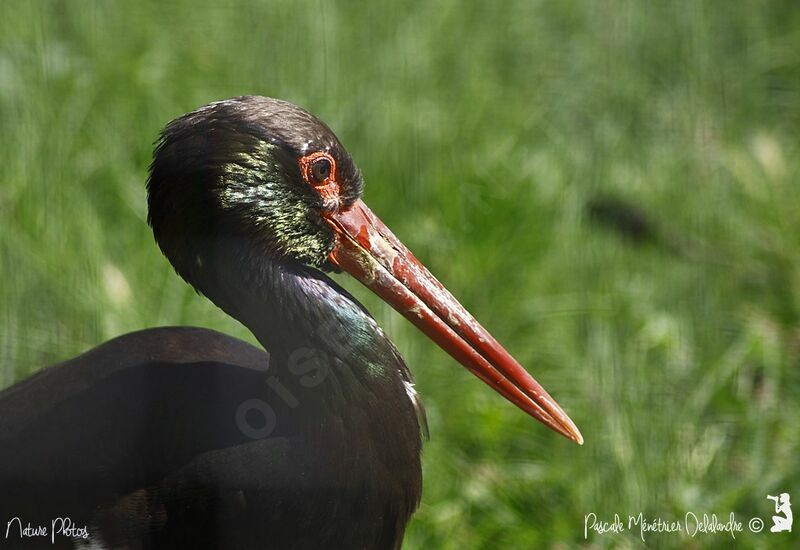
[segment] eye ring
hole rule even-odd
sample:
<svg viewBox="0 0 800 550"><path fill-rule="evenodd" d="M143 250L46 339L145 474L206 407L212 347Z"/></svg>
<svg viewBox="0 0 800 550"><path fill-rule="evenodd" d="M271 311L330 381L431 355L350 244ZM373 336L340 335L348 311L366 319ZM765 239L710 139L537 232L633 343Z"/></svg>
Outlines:
<svg viewBox="0 0 800 550"><path fill-rule="evenodd" d="M332 156L326 152L318 151L302 157L298 160L304 180L313 186L326 185L332 181L336 181L336 163Z"/></svg>

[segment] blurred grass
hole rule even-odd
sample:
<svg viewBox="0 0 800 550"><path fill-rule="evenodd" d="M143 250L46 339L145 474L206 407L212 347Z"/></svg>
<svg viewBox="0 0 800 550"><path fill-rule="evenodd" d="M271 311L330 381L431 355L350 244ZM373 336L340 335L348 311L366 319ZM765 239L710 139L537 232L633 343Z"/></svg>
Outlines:
<svg viewBox="0 0 800 550"><path fill-rule="evenodd" d="M191 324L211 327L252 340L245 330L183 284L160 255L145 224L145 178L153 140L166 121L207 101L248 93L280 97L305 106L331 125L359 163L367 179L366 198L372 207L568 410L587 438L583 449L561 440L494 395L367 292L346 282L386 327L414 370L429 412L432 438L425 451L425 496L407 537L408 548L643 547L637 533L583 537L583 515L643 514L680 520L687 511L769 519L773 511L765 494L800 493L800 398L800 239L798 130L800 123L800 13L791 2L538 2L526 0L480 5L451 0L375 2L5 1L0 9L0 312L0 387L126 331L157 325ZM587 203L610 196L640 213L660 237L649 242L634 241L587 215ZM727 535L653 535L647 546L696 548L730 546ZM743 532L734 543L747 548L797 548L797 535Z"/></svg>

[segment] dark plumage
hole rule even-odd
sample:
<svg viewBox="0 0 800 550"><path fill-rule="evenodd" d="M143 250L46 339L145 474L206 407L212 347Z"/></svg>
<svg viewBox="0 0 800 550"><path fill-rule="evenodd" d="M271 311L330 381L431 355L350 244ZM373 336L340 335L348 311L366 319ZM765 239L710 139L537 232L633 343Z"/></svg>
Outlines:
<svg viewBox="0 0 800 550"><path fill-rule="evenodd" d="M304 548L389 548L398 546L421 493L420 425L404 384L412 379L398 352L355 298L310 265L323 265L334 240L331 231L314 219L321 202L302 186L296 159L304 150L329 149L343 169L347 201L356 200L364 187L358 170L333 133L310 114L282 101L248 96L209 105L169 123L158 144L148 186L149 220L158 243L182 277L253 331L270 355L231 337L203 329L165 328L124 335L72 360L48 368L0 394L0 487L4 487L0 516L43 519L69 514L75 521L96 526L91 533L117 548L142 542L143 547L232 548ZM368 515L373 521L354 523L351 518ZM274 430L258 429L274 418Z"/></svg>
<svg viewBox="0 0 800 550"><path fill-rule="evenodd" d="M110 548L398 548L421 493L420 454L424 415L407 368L394 346L362 305L319 270L344 269L377 293L469 369L533 417L575 441L583 442L575 425L544 391L359 200L364 186L360 172L330 129L306 111L282 101L259 97L242 97L210 104L169 123L157 144L148 182L149 222L159 246L184 280L250 329L267 352L211 330L183 327L151 329L119 337L73 359L45 369L0 394L0 517L18 517L37 526L62 515L89 527L90 542ZM12 533L9 544L31 542ZM69 545L68 537L56 537L57 544Z"/></svg>

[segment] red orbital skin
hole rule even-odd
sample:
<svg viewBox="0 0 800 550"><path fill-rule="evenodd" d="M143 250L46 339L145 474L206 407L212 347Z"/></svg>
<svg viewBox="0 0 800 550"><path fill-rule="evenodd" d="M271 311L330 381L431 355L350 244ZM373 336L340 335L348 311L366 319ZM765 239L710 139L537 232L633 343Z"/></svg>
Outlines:
<svg viewBox="0 0 800 550"><path fill-rule="evenodd" d="M317 151L304 156L298 159L298 163L302 174L305 181L315 189L323 200L324 209L328 211L337 211L341 203L340 194L340 186L337 180L336 160L327 152ZM313 174L312 169L313 164L321 158L327 159L331 167L330 175L322 181L317 181Z"/></svg>

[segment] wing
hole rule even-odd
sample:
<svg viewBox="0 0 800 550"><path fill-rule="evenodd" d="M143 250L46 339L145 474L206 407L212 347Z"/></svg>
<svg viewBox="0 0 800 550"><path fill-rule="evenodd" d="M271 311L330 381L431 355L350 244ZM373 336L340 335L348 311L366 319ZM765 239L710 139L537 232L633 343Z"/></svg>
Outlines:
<svg viewBox="0 0 800 550"><path fill-rule="evenodd" d="M129 522L106 522L145 529L159 526L160 512L184 509L193 492L182 490L194 483L198 493L194 508L201 511L204 500L212 499L205 487L246 487L253 482L267 486L290 482L286 472L304 473L291 414L282 414L282 404L266 384L269 356L264 351L238 340L210 330L174 327L148 330L122 336L71 360L45 369L0 394L0 517L22 517L33 522L68 515L78 522L104 522L116 514L127 515ZM241 462L260 460L258 468L241 467Z"/></svg>

